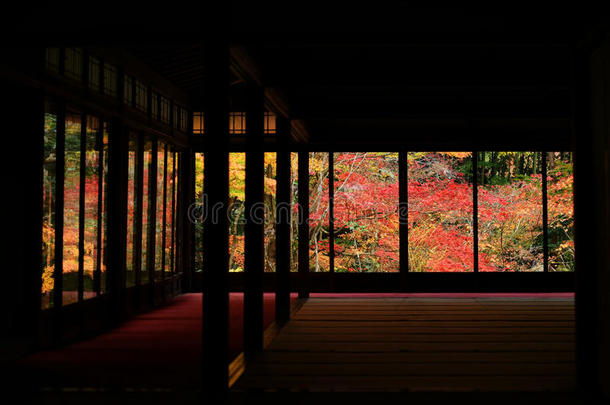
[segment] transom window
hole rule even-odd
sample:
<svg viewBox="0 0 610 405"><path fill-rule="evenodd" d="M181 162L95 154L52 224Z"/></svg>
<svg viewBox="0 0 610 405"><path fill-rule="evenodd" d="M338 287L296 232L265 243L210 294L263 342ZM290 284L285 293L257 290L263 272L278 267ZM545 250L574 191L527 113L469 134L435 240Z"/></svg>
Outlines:
<svg viewBox="0 0 610 405"><path fill-rule="evenodd" d="M113 97L117 97L117 78L118 80L117 68L113 65L105 63L104 66L104 94Z"/></svg>
<svg viewBox="0 0 610 405"><path fill-rule="evenodd" d="M89 88L95 91L100 91L100 60L95 57L89 57L89 80L88 84Z"/></svg>
<svg viewBox="0 0 610 405"><path fill-rule="evenodd" d="M82 81L83 66L82 51L80 48L65 48L64 65L64 71L66 76L74 80Z"/></svg>
<svg viewBox="0 0 610 405"><path fill-rule="evenodd" d="M60 48L47 48L46 51L46 68L51 71L57 73L59 73Z"/></svg>
<svg viewBox="0 0 610 405"><path fill-rule="evenodd" d="M240 135L246 134L246 112L230 112L229 130L229 134Z"/></svg>
<svg viewBox="0 0 610 405"><path fill-rule="evenodd" d="M229 119L229 133L235 135L246 135L246 112L230 112ZM264 112L264 134L277 134L277 116L272 112ZM193 134L204 134L204 112L193 112ZM184 119L186 122L186 112L184 112L185 116Z"/></svg>
<svg viewBox="0 0 610 405"><path fill-rule="evenodd" d="M159 97L158 93L153 92L152 94L151 103L151 110L152 118L154 119L158 119L159 113Z"/></svg>
<svg viewBox="0 0 610 405"><path fill-rule="evenodd" d="M129 76L130 75L125 75L124 80L124 103L131 106L133 103L133 84L134 82L133 77Z"/></svg>
<svg viewBox="0 0 610 405"><path fill-rule="evenodd" d="M159 119L164 123L169 124L170 122L170 103L169 99L163 96L160 96L159 101L160 99L160 114Z"/></svg>
<svg viewBox="0 0 610 405"><path fill-rule="evenodd" d="M265 112L264 115L264 133L267 134L275 134L276 132L276 116L274 113L270 112Z"/></svg>
<svg viewBox="0 0 610 405"><path fill-rule="evenodd" d="M136 108L140 110L145 112L148 107L148 89L146 85L140 80L136 80L135 95L135 102Z"/></svg>
<svg viewBox="0 0 610 405"><path fill-rule="evenodd" d="M196 134L204 134L205 132L204 117L204 113L202 112L194 112L193 115L193 133Z"/></svg>

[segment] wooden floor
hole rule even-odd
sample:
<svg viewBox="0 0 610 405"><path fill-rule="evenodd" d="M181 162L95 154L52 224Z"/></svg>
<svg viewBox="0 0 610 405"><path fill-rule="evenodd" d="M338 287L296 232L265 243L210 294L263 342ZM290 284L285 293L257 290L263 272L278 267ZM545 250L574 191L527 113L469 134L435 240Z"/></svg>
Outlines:
<svg viewBox="0 0 610 405"><path fill-rule="evenodd" d="M460 392L508 392L573 391L575 386L574 369L574 303L571 297L526 297L431 298L310 298L260 356L248 363L244 373L232 388L236 392L285 391L323 391Z"/></svg>

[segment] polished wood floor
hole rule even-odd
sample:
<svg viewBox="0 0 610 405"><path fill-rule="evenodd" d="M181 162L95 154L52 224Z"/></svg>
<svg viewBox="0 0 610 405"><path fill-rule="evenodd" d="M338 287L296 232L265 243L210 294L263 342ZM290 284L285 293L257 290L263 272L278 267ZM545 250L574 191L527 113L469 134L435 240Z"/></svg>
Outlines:
<svg viewBox="0 0 610 405"><path fill-rule="evenodd" d="M232 388L234 392L288 391L292 392L363 391L410 392L567 392L574 391L574 303L571 297L542 297L538 296L490 297L371 298L309 298L261 355L247 363L244 373Z"/></svg>

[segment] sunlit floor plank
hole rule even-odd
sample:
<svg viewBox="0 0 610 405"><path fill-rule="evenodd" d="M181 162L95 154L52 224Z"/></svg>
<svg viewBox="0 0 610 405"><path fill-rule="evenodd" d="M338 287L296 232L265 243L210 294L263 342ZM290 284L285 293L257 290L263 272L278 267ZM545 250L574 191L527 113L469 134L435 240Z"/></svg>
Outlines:
<svg viewBox="0 0 610 405"><path fill-rule="evenodd" d="M236 391L270 391L279 390L298 391L479 392L517 391L522 392L569 392L574 390L574 298L562 296L521 296L517 297L401 298L310 298L260 357L249 363L244 374L232 389Z"/></svg>

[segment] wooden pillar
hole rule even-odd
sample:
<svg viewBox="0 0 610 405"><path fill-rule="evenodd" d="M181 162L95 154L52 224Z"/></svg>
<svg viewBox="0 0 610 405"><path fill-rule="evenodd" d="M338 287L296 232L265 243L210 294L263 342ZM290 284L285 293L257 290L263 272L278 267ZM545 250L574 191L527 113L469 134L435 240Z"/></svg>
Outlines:
<svg viewBox="0 0 610 405"><path fill-rule="evenodd" d="M5 189L10 191L12 198L5 198L5 227L10 236L5 257L5 281L1 299L5 316L0 328L1 336L18 338L26 347L11 347L12 340L7 339L4 344L4 349L7 355L30 348L36 344L38 321L41 303L42 202L44 111L44 97L40 90L26 87L9 80L1 79L0 83L5 98L12 101L6 104L1 113L5 134L6 150L23 158L18 160L9 158L3 159L3 173L7 174L5 178Z"/></svg>
<svg viewBox="0 0 610 405"><path fill-rule="evenodd" d="M113 324L121 321L124 317L125 305L125 284L127 229L127 186L128 164L128 134L120 120L116 119L110 122L108 162L108 198L107 247L108 261L107 274L108 288L107 292L109 321Z"/></svg>
<svg viewBox="0 0 610 405"><path fill-rule="evenodd" d="M591 395L610 397L610 370L608 364L610 360L610 345L608 337L610 332L610 300L607 295L610 284L610 269L608 247L609 240L608 195L608 153L609 143L608 112L610 84L608 69L610 62L610 44L606 41L599 47L585 46L576 52L575 67L574 126L574 205L576 293L576 359L579 391Z"/></svg>
<svg viewBox="0 0 610 405"><path fill-rule="evenodd" d="M57 108L56 160L55 194L56 198L55 209L55 238L53 279L54 277L52 320L53 318L52 333L52 344L61 344L63 332L63 247L64 215L64 187L65 165L65 130L66 108L64 101L60 99Z"/></svg>
<svg viewBox="0 0 610 405"><path fill-rule="evenodd" d="M276 193L276 294L275 298L276 322L282 324L288 321L290 317L290 306L291 234L290 230L291 212L291 152L289 147L290 127L290 121L284 117L278 116L277 121L277 133L279 145L277 154Z"/></svg>
<svg viewBox="0 0 610 405"><path fill-rule="evenodd" d="M246 155L245 206L245 275L244 298L244 352L247 357L262 350L263 344L263 283L264 261L264 154L263 146L264 104L264 94L262 88L256 86L248 89L247 94L246 129L248 149Z"/></svg>
<svg viewBox="0 0 610 405"><path fill-rule="evenodd" d="M299 242L298 249L298 292L299 298L309 298L309 293L310 289L309 282L309 154L307 150L298 152L298 196L299 210L298 233Z"/></svg>
<svg viewBox="0 0 610 405"><path fill-rule="evenodd" d="M228 391L228 328L229 322L228 265L228 220L227 215L229 183L228 139L229 121L229 47L227 42L204 43L203 60L206 71L203 90L206 133L204 180L208 203L204 210L204 267L206 271L203 287L202 353L202 386L205 397L210 402L218 401L224 397Z"/></svg>
<svg viewBox="0 0 610 405"><path fill-rule="evenodd" d="M588 64L588 58L583 49L575 58L574 129L574 202L575 266L576 286L575 290L576 316L576 354L577 386L582 393L595 391L596 372L595 343L597 336L594 320L596 316L595 311L595 242L593 236L595 232L595 218L593 209L594 201L594 183L592 177L594 173L592 135L590 116L590 100L588 86L589 79Z"/></svg>

